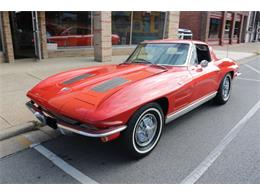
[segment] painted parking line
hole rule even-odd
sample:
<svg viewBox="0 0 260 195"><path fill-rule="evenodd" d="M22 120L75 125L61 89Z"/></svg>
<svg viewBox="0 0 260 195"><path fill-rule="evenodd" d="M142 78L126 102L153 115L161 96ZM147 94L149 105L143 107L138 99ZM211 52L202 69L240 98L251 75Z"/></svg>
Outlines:
<svg viewBox="0 0 260 195"><path fill-rule="evenodd" d="M249 111L230 131L229 132L220 142L212 152L195 168L181 183L186 184L194 184L208 169L214 162L222 153L228 145L237 135L245 125L248 120L252 117L253 117L260 107L260 99Z"/></svg>
<svg viewBox="0 0 260 195"><path fill-rule="evenodd" d="M260 82L260 80L256 79L245 78L243 77L238 77L235 79L242 80L251 81L256 82Z"/></svg>
<svg viewBox="0 0 260 195"><path fill-rule="evenodd" d="M256 72L256 73L260 74L260 70L257 69L252 66L248 65L249 64L244 64L244 66L245 66Z"/></svg>
<svg viewBox="0 0 260 195"><path fill-rule="evenodd" d="M97 184L99 183L84 174L72 166L70 165L55 154L54 153L50 151L42 145L40 144L34 144L30 147L33 148L48 159L54 164L66 173L71 176L75 179L81 183L86 184Z"/></svg>

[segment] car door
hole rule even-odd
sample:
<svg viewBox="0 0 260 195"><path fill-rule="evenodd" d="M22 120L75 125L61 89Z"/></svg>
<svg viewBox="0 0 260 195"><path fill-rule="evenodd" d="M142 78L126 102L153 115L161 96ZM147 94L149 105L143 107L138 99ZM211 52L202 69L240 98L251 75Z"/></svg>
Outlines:
<svg viewBox="0 0 260 195"><path fill-rule="evenodd" d="M78 46L78 42L81 37L81 35L78 35L77 28L78 27L72 27L68 30L67 35L68 35L67 38L67 46L71 46L70 47L74 46Z"/></svg>
<svg viewBox="0 0 260 195"><path fill-rule="evenodd" d="M193 45L189 68L189 71L192 76L193 84L193 90L192 101L196 101L197 99L202 98L211 94L217 90L218 88L218 76L220 73L220 69L216 66L215 65L213 61L211 60L210 53L208 46L203 44L197 44ZM203 67L200 63L204 60L207 60L208 62L207 66Z"/></svg>
<svg viewBox="0 0 260 195"><path fill-rule="evenodd" d="M89 28L85 27L86 28L81 28L80 31L81 36L80 43L79 42L80 46L91 46L92 44L92 39L93 35L91 34L91 30Z"/></svg>
<svg viewBox="0 0 260 195"><path fill-rule="evenodd" d="M56 43L58 47L65 47L67 44L67 36L61 35L57 35L53 36L49 36L47 39L48 43Z"/></svg>

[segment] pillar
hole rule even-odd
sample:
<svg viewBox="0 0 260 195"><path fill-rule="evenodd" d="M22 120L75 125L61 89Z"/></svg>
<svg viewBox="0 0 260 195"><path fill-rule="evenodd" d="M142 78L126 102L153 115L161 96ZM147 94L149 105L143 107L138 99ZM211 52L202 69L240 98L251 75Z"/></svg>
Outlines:
<svg viewBox="0 0 260 195"><path fill-rule="evenodd" d="M244 20L244 15L241 15L241 19L239 33L238 43L239 43L243 42L241 41L242 39L243 32L244 22L247 22L245 21ZM256 29L257 31L257 28Z"/></svg>
<svg viewBox="0 0 260 195"><path fill-rule="evenodd" d="M177 34L178 34L179 23L180 13L179 11L169 11L171 12L167 12L167 17L165 33L165 38L172 38L176 39L178 38Z"/></svg>
<svg viewBox="0 0 260 195"><path fill-rule="evenodd" d="M231 35L230 44L233 44L233 39L235 27L236 18L237 14L235 11L233 14L233 18L231 26Z"/></svg>
<svg viewBox="0 0 260 195"><path fill-rule="evenodd" d="M10 23L9 17L9 13L6 11L2 12L1 11L2 21L2 25L3 37L2 37L4 45L3 45L5 53L4 52L5 57L5 61L9 63L15 62L14 61L14 54L12 38Z"/></svg>
<svg viewBox="0 0 260 195"><path fill-rule="evenodd" d="M111 36L112 32L111 27L111 12L107 11L96 11L93 13L94 21L94 55L95 61L103 62L110 61L111 61L112 57L112 45Z"/></svg>
<svg viewBox="0 0 260 195"><path fill-rule="evenodd" d="M220 45L223 45L224 40L224 36L226 21L227 11L224 11L223 14L221 28L220 41Z"/></svg>
<svg viewBox="0 0 260 195"><path fill-rule="evenodd" d="M46 27L45 12L44 11L40 11L37 13L38 17L39 32L40 42L41 52L42 59L44 59L48 58L47 41L46 31Z"/></svg>

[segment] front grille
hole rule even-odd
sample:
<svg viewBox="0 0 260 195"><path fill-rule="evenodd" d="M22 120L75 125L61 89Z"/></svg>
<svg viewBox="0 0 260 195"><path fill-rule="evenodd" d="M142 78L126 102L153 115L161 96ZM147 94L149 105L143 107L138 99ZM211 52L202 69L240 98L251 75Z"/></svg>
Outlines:
<svg viewBox="0 0 260 195"><path fill-rule="evenodd" d="M72 125L80 125L80 122L76 120L72 119L71 118L56 114L57 113L53 113L47 110L43 109L43 112L47 113L49 115L54 118L59 122L60 122Z"/></svg>
<svg viewBox="0 0 260 195"><path fill-rule="evenodd" d="M40 111L38 112L42 112L51 122L52 126L50 127L55 128L53 127L57 125L53 123L61 123L65 125L71 126L84 131L85 130L97 130L99 129L90 124L82 123L80 121L73 119L69 117L54 113L44 108L37 104L32 101L29 103ZM49 123L48 125L50 126ZM54 122L55 121L57 122Z"/></svg>

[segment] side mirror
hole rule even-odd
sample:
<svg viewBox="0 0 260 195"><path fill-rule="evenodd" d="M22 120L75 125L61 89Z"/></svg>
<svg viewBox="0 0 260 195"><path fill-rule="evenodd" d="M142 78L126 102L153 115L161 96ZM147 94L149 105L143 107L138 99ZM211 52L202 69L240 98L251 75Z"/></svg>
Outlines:
<svg viewBox="0 0 260 195"><path fill-rule="evenodd" d="M205 68L206 67L207 67L209 62L206 60L202 60L200 63L201 67Z"/></svg>

